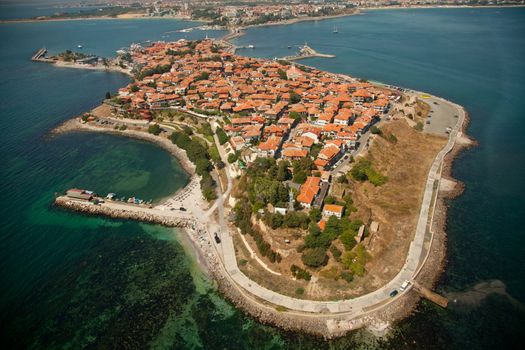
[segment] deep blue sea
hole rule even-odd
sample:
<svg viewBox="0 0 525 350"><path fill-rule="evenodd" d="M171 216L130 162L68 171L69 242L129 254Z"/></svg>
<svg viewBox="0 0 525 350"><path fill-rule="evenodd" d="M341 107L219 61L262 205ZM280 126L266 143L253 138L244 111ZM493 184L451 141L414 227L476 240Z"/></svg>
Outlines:
<svg viewBox="0 0 525 350"><path fill-rule="evenodd" d="M396 324L390 340L376 340L361 331L329 343L300 334L285 333L252 320L221 299L195 267L191 255L184 252L176 231L156 226L79 215L51 207L53 194L72 186L85 187L104 193L110 191L157 199L175 191L188 181L175 159L153 145L113 136L79 133L50 137L47 132L62 121L98 105L106 93L127 84L129 78L120 74L57 68L29 61L32 52L44 45L53 53L83 45L85 51L110 56L121 47L148 40L176 40L181 36L174 32L191 24L169 20L120 20L0 24L0 160L0 213L1 339L7 348L72 348L269 349L312 348L443 349L518 349L525 333L525 185L525 139L521 128L525 105L525 8L501 9L442 9L371 11L359 16L323 21L251 29L238 42L257 46L241 54L272 58L286 55L305 42L320 52L336 54L335 59L311 59L303 62L323 69L427 91L465 105L472 119L468 132L480 145L463 153L454 165L453 174L467 185L464 195L451 202L447 224L448 242L448 266L438 287L441 293L455 293L458 303L445 310L423 301L414 315ZM497 280L505 287L495 294L473 289L480 283ZM204 37L204 32L191 32L188 38ZM333 26L338 26L338 35L332 33Z"/></svg>

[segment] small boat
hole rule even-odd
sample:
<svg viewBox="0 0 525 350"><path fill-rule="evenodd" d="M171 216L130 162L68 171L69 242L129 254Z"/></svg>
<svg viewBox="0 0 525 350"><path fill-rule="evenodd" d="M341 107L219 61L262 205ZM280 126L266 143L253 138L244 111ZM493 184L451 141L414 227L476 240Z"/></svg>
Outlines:
<svg viewBox="0 0 525 350"><path fill-rule="evenodd" d="M289 45L287 48L290 49L293 47Z"/></svg>
<svg viewBox="0 0 525 350"><path fill-rule="evenodd" d="M82 49L83 47L83 46L79 44L78 46L77 44L77 48Z"/></svg>
<svg viewBox="0 0 525 350"><path fill-rule="evenodd" d="M250 45L247 46L247 48L251 49L255 48L255 46L250 44Z"/></svg>
<svg viewBox="0 0 525 350"><path fill-rule="evenodd" d="M336 28L334 25L333 32L335 34L339 33L338 32L337 26Z"/></svg>

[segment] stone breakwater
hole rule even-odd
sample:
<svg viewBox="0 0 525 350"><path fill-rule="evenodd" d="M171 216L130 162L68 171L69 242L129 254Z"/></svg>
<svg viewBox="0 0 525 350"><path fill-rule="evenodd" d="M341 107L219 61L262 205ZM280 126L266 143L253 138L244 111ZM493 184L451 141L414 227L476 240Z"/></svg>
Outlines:
<svg viewBox="0 0 525 350"><path fill-rule="evenodd" d="M91 215L102 215L113 218L129 220L133 220L155 224L158 224L169 227L187 228L195 226L195 220L191 218L179 217L147 212L147 208L137 207L141 210L122 209L113 207L106 205L95 204L85 201L75 200L64 196L60 196L55 199L55 205L79 212Z"/></svg>

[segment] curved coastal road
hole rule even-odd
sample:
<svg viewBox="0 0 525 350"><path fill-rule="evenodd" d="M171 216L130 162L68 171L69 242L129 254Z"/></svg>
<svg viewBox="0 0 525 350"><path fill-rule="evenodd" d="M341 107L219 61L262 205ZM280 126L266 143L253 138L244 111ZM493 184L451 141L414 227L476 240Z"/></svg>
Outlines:
<svg viewBox="0 0 525 350"><path fill-rule="evenodd" d="M436 156L429 172L427 179L419 217L415 234L410 246L404 266L392 280L382 287L371 293L352 299L336 301L318 301L297 299L277 293L262 286L253 281L241 272L237 264L233 242L232 238L224 221L223 202L231 190L231 178L227 167L226 172L228 176L228 188L211 209L219 208L220 227L222 232L220 244L213 243L221 259L227 277L239 290L245 296L251 295L253 301L257 301L253 296L257 297L273 304L287 308L293 313L300 313L317 317L321 314L327 316L336 314L357 317L384 306L391 301L402 296L409 288L394 298L390 298L389 294L393 289L397 289L406 280L412 280L416 277L425 261L430 249L429 244L432 240L432 233L426 228L430 217L432 200L441 177L441 168L444 158L453 148L465 118L465 111L461 106L437 97L431 96L428 100L446 104L457 112L458 119L449 136L448 143ZM225 153L215 137L215 141L221 153L221 158L225 158Z"/></svg>

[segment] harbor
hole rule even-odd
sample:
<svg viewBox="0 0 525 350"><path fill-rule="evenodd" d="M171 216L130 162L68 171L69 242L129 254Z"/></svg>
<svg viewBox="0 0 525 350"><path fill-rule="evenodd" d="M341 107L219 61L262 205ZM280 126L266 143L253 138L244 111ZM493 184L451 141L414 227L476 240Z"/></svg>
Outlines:
<svg viewBox="0 0 525 350"><path fill-rule="evenodd" d="M330 54L325 54L317 52L316 50L312 48L306 43L302 46L301 45L299 52L295 55L286 56L279 59L289 61L295 61L304 59L317 57L320 58L334 58L337 56Z"/></svg>
<svg viewBox="0 0 525 350"><path fill-rule="evenodd" d="M70 210L92 215L101 215L113 218L129 220L134 220L171 227L186 228L194 225L195 221L189 213L183 208L168 210L164 210L152 206L151 202L146 202L133 197L121 200L116 198L115 193L110 193L104 198L97 195L93 191L78 189L70 189L64 195L56 196L54 204L57 206L66 208Z"/></svg>
<svg viewBox="0 0 525 350"><path fill-rule="evenodd" d="M96 70L113 71L119 72L131 76L133 76L131 72L131 68L127 66L125 62L118 57L110 59L105 58L90 54L77 53L67 49L64 53L50 56L47 48L44 47L39 49L32 55L31 60L34 62L38 62L52 64L55 66L65 68L72 68ZM82 45L78 45L77 48L82 50ZM66 54L69 58L65 58Z"/></svg>

